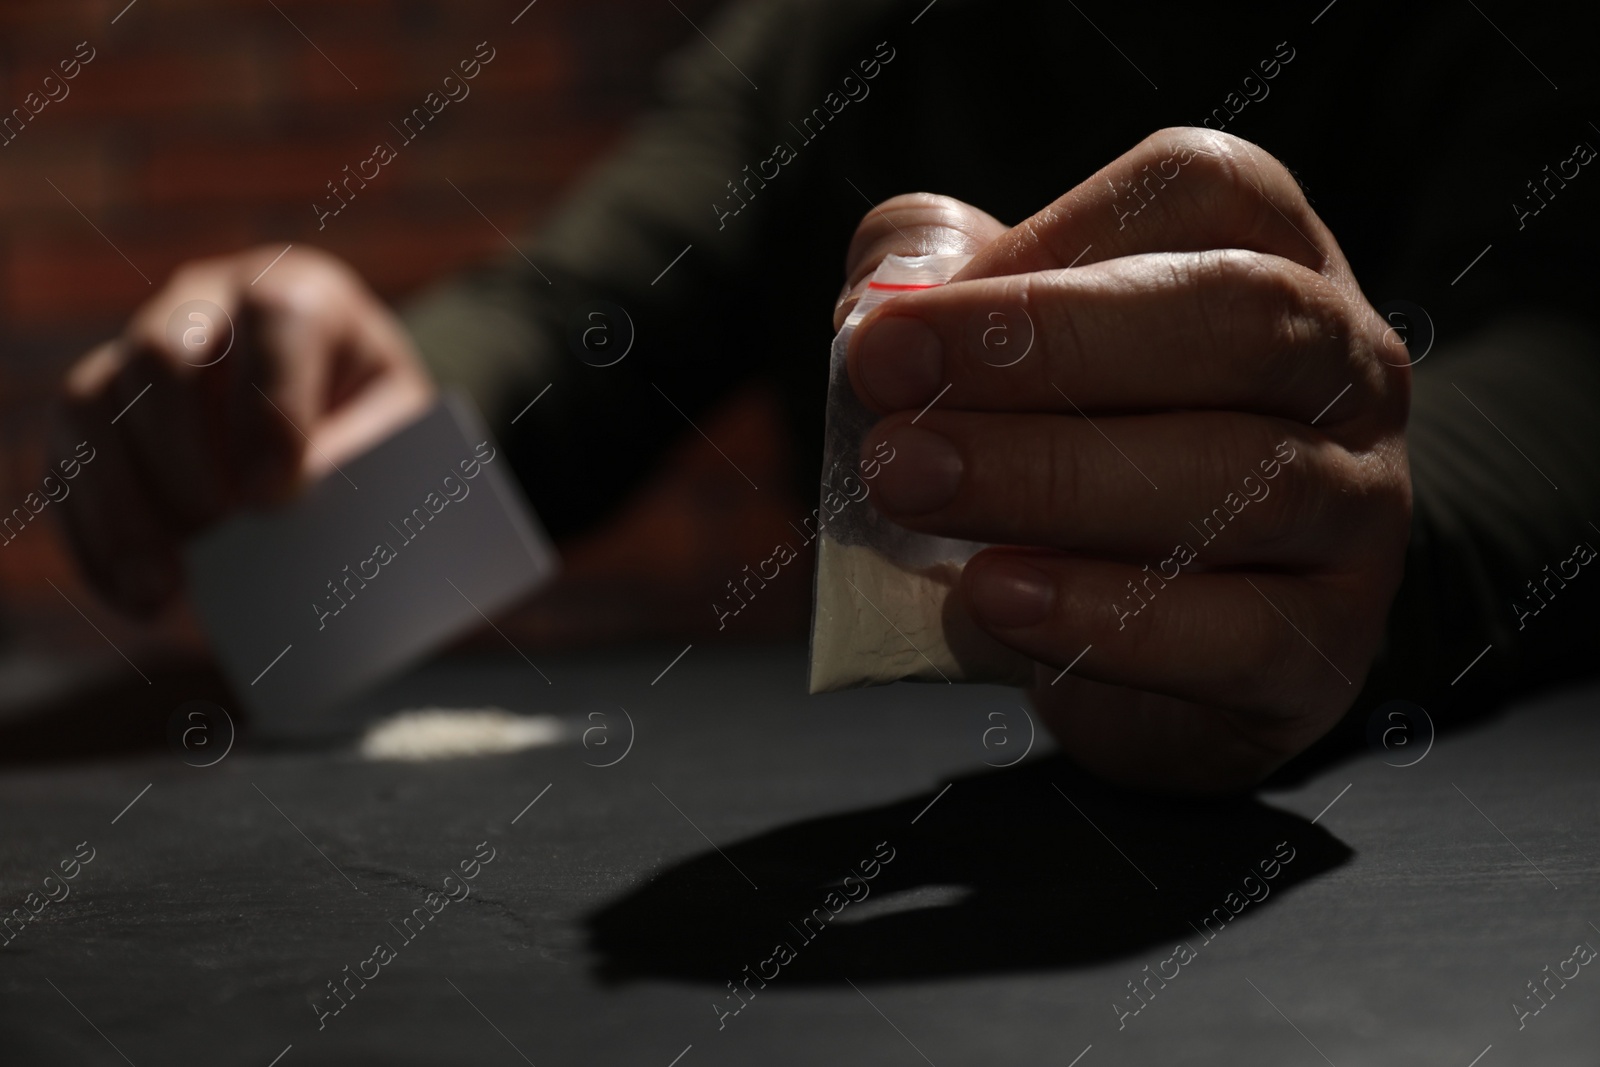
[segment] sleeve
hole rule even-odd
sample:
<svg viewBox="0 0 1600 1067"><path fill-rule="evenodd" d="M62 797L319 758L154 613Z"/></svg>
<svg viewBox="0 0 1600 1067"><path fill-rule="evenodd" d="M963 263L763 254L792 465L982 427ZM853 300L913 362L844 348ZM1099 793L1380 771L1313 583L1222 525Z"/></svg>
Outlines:
<svg viewBox="0 0 1600 1067"><path fill-rule="evenodd" d="M1591 664L1600 645L1600 564L1600 422L1594 415L1600 396L1600 335L1583 320L1547 314L1505 316L1417 370L1408 439L1414 491L1414 513L1404 581L1391 610L1385 648L1366 690L1376 698L1405 696L1437 713L1465 712Z"/></svg>
<svg viewBox="0 0 1600 1067"><path fill-rule="evenodd" d="M778 200L767 196L732 220L734 185L762 155L755 150L769 124L763 107L778 105L815 60L793 46L805 13L795 0L762 0L731 8L668 64L652 109L614 155L582 183L525 250L443 284L414 303L403 317L440 385L463 388L483 410L545 523L556 537L568 536L597 521L649 475L666 442L687 432L709 407L762 368L749 354L760 331L749 264L759 258Z"/></svg>
<svg viewBox="0 0 1600 1067"><path fill-rule="evenodd" d="M1396 180L1371 211L1392 199L1408 206L1394 228L1398 268L1380 283L1380 295L1406 294L1428 309L1439 343L1416 364L1407 439L1413 486L1413 520L1402 585L1391 607L1383 650L1345 727L1346 736L1363 732L1374 709L1393 698L1415 701L1439 722L1475 717L1513 697L1593 669L1600 640L1600 565L1600 497L1600 317L1594 304L1592 258L1600 217L1591 145L1600 145L1600 132L1573 103L1591 97L1595 76L1578 43L1553 23L1521 42L1542 66L1514 53L1490 24L1442 5L1426 23L1437 63L1412 56L1438 86L1434 109L1412 113L1398 137L1391 123L1375 122Z"/></svg>

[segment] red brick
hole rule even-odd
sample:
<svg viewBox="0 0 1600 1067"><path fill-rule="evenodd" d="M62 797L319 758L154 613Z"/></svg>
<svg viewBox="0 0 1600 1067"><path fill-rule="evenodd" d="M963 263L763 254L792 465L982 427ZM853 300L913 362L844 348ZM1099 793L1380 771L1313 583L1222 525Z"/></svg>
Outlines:
<svg viewBox="0 0 1600 1067"><path fill-rule="evenodd" d="M83 39L99 52L72 84L70 97L45 109L0 159L0 492L26 486L40 461L45 422L61 368L87 345L114 332L153 290L44 180L49 175L157 286L183 260L275 241L317 245L347 258L385 298L397 299L449 271L506 252L504 240L445 181L451 179L508 234L546 216L566 186L612 144L650 87L660 54L698 35L661 0L540 0L513 28L506 0L276 0L140 0L111 26L127 0L0 0L0 111L13 106ZM765 490L754 495L718 454L696 438L671 454L665 480L645 490L613 527L569 551L568 578L517 616L517 632L545 642L709 632L716 627L705 597L745 562L764 557L800 508L780 492L786 464L771 400L748 394L702 424ZM52 522L0 553L0 602L14 629L49 647L106 652L104 643L40 578L49 576L136 660L152 647L198 647L193 621L180 613L151 628L118 621L81 585ZM357 161L484 39L498 50L464 101L454 102L356 201L320 233L309 205L326 182ZM741 636L803 627L808 588L803 575L741 615ZM719 0L675 0L703 27ZM288 21L292 20L361 87L353 89Z"/></svg>
<svg viewBox="0 0 1600 1067"><path fill-rule="evenodd" d="M246 48L223 53L168 49L153 53L120 53L112 47L100 46L95 57L70 84L71 92L59 107L78 121L135 116L152 128L168 127L189 117L235 113L267 102L270 59Z"/></svg>
<svg viewBox="0 0 1600 1067"><path fill-rule="evenodd" d="M245 246L252 237L242 226L214 224L182 233L119 225L97 219L97 225L118 248L114 248L75 214L76 228L64 227L48 236L38 232L23 232L7 240L3 266L4 318L15 325L38 329L54 322L77 324L86 319L117 323L154 292L178 264L195 256ZM131 267L117 249L136 265ZM140 272L151 281L147 285Z"/></svg>
<svg viewBox="0 0 1600 1067"><path fill-rule="evenodd" d="M86 213L93 217L119 198L115 191L118 177L114 162L104 145L92 140L72 142L43 138L41 130L31 129L0 151L0 204L7 215L27 215L36 219L42 215L77 217L65 199L51 186L52 182Z"/></svg>
<svg viewBox="0 0 1600 1067"><path fill-rule="evenodd" d="M246 142L228 139L211 141L177 141L156 146L134 176L136 195L150 205L187 204L205 201L236 205L283 202L308 203L325 192L324 183L339 176L341 166L363 158L350 145L334 143L308 144L302 143Z"/></svg>

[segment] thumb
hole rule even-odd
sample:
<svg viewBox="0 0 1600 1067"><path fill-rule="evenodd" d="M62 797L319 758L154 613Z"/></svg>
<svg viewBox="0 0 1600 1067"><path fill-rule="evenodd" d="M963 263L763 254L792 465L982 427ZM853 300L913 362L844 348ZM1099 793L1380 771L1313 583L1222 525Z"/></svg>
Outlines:
<svg viewBox="0 0 1600 1067"><path fill-rule="evenodd" d="M912 193L892 197L871 210L858 226L846 256L846 285L834 311L834 329L840 329L875 271L887 255L975 254L1009 229L988 213L954 198L926 193Z"/></svg>

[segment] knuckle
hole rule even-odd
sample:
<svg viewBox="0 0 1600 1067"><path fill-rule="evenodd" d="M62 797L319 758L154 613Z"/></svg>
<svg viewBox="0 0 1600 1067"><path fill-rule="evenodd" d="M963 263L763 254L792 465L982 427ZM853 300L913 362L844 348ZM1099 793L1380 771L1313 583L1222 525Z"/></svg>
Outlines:
<svg viewBox="0 0 1600 1067"><path fill-rule="evenodd" d="M1277 158L1258 144L1232 134L1203 127L1177 127L1163 130L1152 136L1151 141L1158 141L1165 153L1185 149L1194 154L1198 176L1220 186L1235 189L1250 188L1249 171L1271 171L1274 178L1281 176L1292 180L1292 176Z"/></svg>
<svg viewBox="0 0 1600 1067"><path fill-rule="evenodd" d="M1241 297L1255 300L1271 311L1299 301L1301 296L1299 279L1284 270L1274 258L1259 253L1237 249L1224 249L1205 254L1203 261L1210 269L1210 280L1225 292L1237 292Z"/></svg>
<svg viewBox="0 0 1600 1067"><path fill-rule="evenodd" d="M1267 192L1268 188L1293 190L1293 196L1301 198L1299 183L1282 163L1260 146L1233 135L1204 128L1178 128L1155 135L1152 140L1160 139L1159 151L1183 153L1188 159L1183 168L1196 179L1185 184L1189 209L1217 221L1225 229L1248 240L1276 225L1279 210L1295 211L1287 205L1275 206Z"/></svg>
<svg viewBox="0 0 1600 1067"><path fill-rule="evenodd" d="M1268 330L1268 341L1289 322L1300 299L1293 282L1266 257L1245 250L1218 250L1202 254L1201 266L1208 302L1221 304L1228 318L1235 324L1233 341L1244 341L1243 332L1254 334L1259 346L1261 330Z"/></svg>
<svg viewBox="0 0 1600 1067"><path fill-rule="evenodd" d="M307 273L326 278L354 277L354 270L343 260L318 248L296 244L287 249L277 245L261 244L238 252L208 260L200 260L198 265L212 269L240 289L251 289L250 282L255 281L254 288L278 284L278 280L303 273ZM266 273L261 273L270 263L273 269Z"/></svg>
<svg viewBox="0 0 1600 1067"><path fill-rule="evenodd" d="M1226 484L1232 489L1242 483L1243 478L1257 472L1260 459L1273 455L1273 445L1270 432L1264 432L1258 420L1222 414L1214 417L1220 425L1207 437L1212 442L1209 454L1199 453L1192 458L1196 468L1193 474L1196 478L1210 476L1213 481L1217 472L1226 472Z"/></svg>
<svg viewBox="0 0 1600 1067"><path fill-rule="evenodd" d="M187 261L175 268L167 281L165 288L169 294L183 294L199 289L210 289L220 277L229 273L230 257L213 257Z"/></svg>
<svg viewBox="0 0 1600 1067"><path fill-rule="evenodd" d="M1408 504L1396 494L1403 494L1387 465L1371 463L1328 440L1320 443L1305 440L1294 442L1298 453L1295 462L1282 465L1274 489L1275 505L1270 512L1272 529L1261 540L1266 550L1281 558L1312 558L1320 569L1338 568L1351 559L1369 554L1387 517L1403 511L1408 516Z"/></svg>
<svg viewBox="0 0 1600 1067"><path fill-rule="evenodd" d="M1187 475L1196 485L1214 481L1220 471L1226 474L1227 495L1219 498L1211 511L1198 518L1202 525L1214 523L1219 529L1227 528L1236 516L1245 525L1250 549L1268 559L1285 559L1302 555L1309 535L1325 517L1324 475L1309 471L1314 461L1309 444L1296 438L1290 441L1294 450L1287 460L1281 446L1290 439L1281 425L1253 417L1222 416L1218 416L1219 424L1205 435L1211 447L1194 452Z"/></svg>
<svg viewBox="0 0 1600 1067"><path fill-rule="evenodd" d="M241 303L261 311L294 319L329 319L339 310L357 306L354 299L359 293L345 273L322 264L311 264L305 269L286 272L271 285L264 284L241 291Z"/></svg>
<svg viewBox="0 0 1600 1067"><path fill-rule="evenodd" d="M1409 530L1410 511L1412 506L1409 473L1402 458L1399 464L1384 450L1368 453L1354 453L1341 448L1329 449L1330 478L1336 499L1353 513L1352 520L1373 532L1376 541L1384 540L1390 528L1404 536ZM1375 544L1364 541L1347 546L1354 552L1365 554L1373 550Z"/></svg>
<svg viewBox="0 0 1600 1067"><path fill-rule="evenodd" d="M1321 467L1325 461L1308 442L1296 442L1297 462L1280 464L1272 492L1276 503L1269 512L1271 529L1264 532L1263 542L1266 549L1275 554L1286 551L1290 544L1304 541L1310 531L1333 528L1327 524L1330 497L1321 490L1328 476L1325 469L1314 475L1310 469L1313 463ZM1266 443L1264 454L1270 454L1274 443Z"/></svg>
<svg viewBox="0 0 1600 1067"><path fill-rule="evenodd" d="M230 280L233 295L240 301L283 306L288 308L311 307L345 301L362 290L364 284L353 268L341 259L317 249L292 248L286 252L271 246L261 246L230 258L233 270ZM274 263L281 252L283 258ZM262 273L270 263L271 269Z"/></svg>
<svg viewBox="0 0 1600 1067"><path fill-rule="evenodd" d="M1075 283L1034 273L1019 279L1014 290L1016 302L1028 317L1034 333L1034 348L1043 358L1032 360L1027 372L1040 378L1038 385L1046 407L1054 407L1058 401L1049 382L1052 375L1059 375L1068 382L1082 380L1088 361L1084 343L1074 316L1071 286Z"/></svg>
<svg viewBox="0 0 1600 1067"><path fill-rule="evenodd" d="M1276 357L1298 350L1319 338L1340 333L1342 324L1339 307L1317 284L1309 284L1303 270L1291 269L1286 260L1253 271L1250 280L1268 331L1269 352Z"/></svg>
<svg viewBox="0 0 1600 1067"><path fill-rule="evenodd" d="M1228 343L1227 355L1235 359L1244 356L1255 373L1262 375L1278 396L1288 396L1303 375L1315 376L1320 365L1304 356L1330 340L1352 337L1356 328L1347 302L1327 280L1303 267L1275 257L1239 250L1211 253L1206 260L1210 296L1220 307L1224 323L1213 323L1213 334Z"/></svg>
<svg viewBox="0 0 1600 1067"><path fill-rule="evenodd" d="M1062 202L1058 201L1040 210L1017 225L1013 231L1017 245L1024 247L1033 246L1046 249L1063 265L1075 260L1083 248L1069 248L1069 238L1076 240L1070 221L1072 215L1059 206Z"/></svg>
<svg viewBox="0 0 1600 1067"><path fill-rule="evenodd" d="M1295 598L1276 585L1264 587L1252 579L1257 588L1243 587L1239 596L1256 601L1241 600L1248 621L1230 627L1237 635L1232 654L1225 658L1233 670L1228 686L1240 693L1246 705L1273 705L1279 703L1280 695L1297 691L1296 681L1305 670L1302 660L1307 649L1295 626L1306 631L1305 612Z"/></svg>
<svg viewBox="0 0 1600 1067"><path fill-rule="evenodd" d="M1228 192L1243 187L1242 168L1252 146L1233 135L1202 128L1186 128L1174 132L1174 145L1167 150L1186 150L1193 155L1186 168L1198 179L1201 186Z"/></svg>
<svg viewBox="0 0 1600 1067"><path fill-rule="evenodd" d="M1031 510L1037 509L1039 500L1046 502L1050 525L1059 532L1070 528L1071 517L1083 515L1082 498L1084 490L1084 477L1081 465L1086 460L1083 450L1075 447L1072 440L1063 434L1052 435L1047 447L1037 450L1039 461L1035 469L1036 484L1027 487L1030 500L1022 502L1022 506Z"/></svg>

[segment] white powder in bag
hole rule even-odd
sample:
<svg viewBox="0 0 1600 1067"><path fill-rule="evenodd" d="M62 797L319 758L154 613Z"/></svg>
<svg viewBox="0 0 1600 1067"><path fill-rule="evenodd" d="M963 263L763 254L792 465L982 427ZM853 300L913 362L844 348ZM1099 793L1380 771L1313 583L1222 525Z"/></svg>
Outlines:
<svg viewBox="0 0 1600 1067"><path fill-rule="evenodd" d="M999 643L972 623L955 592L964 563L942 561L920 569L903 568L871 547L843 544L824 534L818 540L818 573L813 622L809 691L813 694L851 687L882 684L898 680L987 682L1018 685L1033 683L1033 661Z"/></svg>
<svg viewBox="0 0 1600 1067"><path fill-rule="evenodd" d="M955 591L967 560L986 545L914 532L891 522L869 501L870 483L893 455L861 459L862 442L880 417L862 404L849 381L847 352L853 330L871 309L904 292L933 288L949 281L971 257L957 240L949 251L909 257L886 256L831 347L820 507L815 513L818 528L809 688L811 693L904 680L1030 685L1034 676L1034 661L998 643L971 620Z"/></svg>

